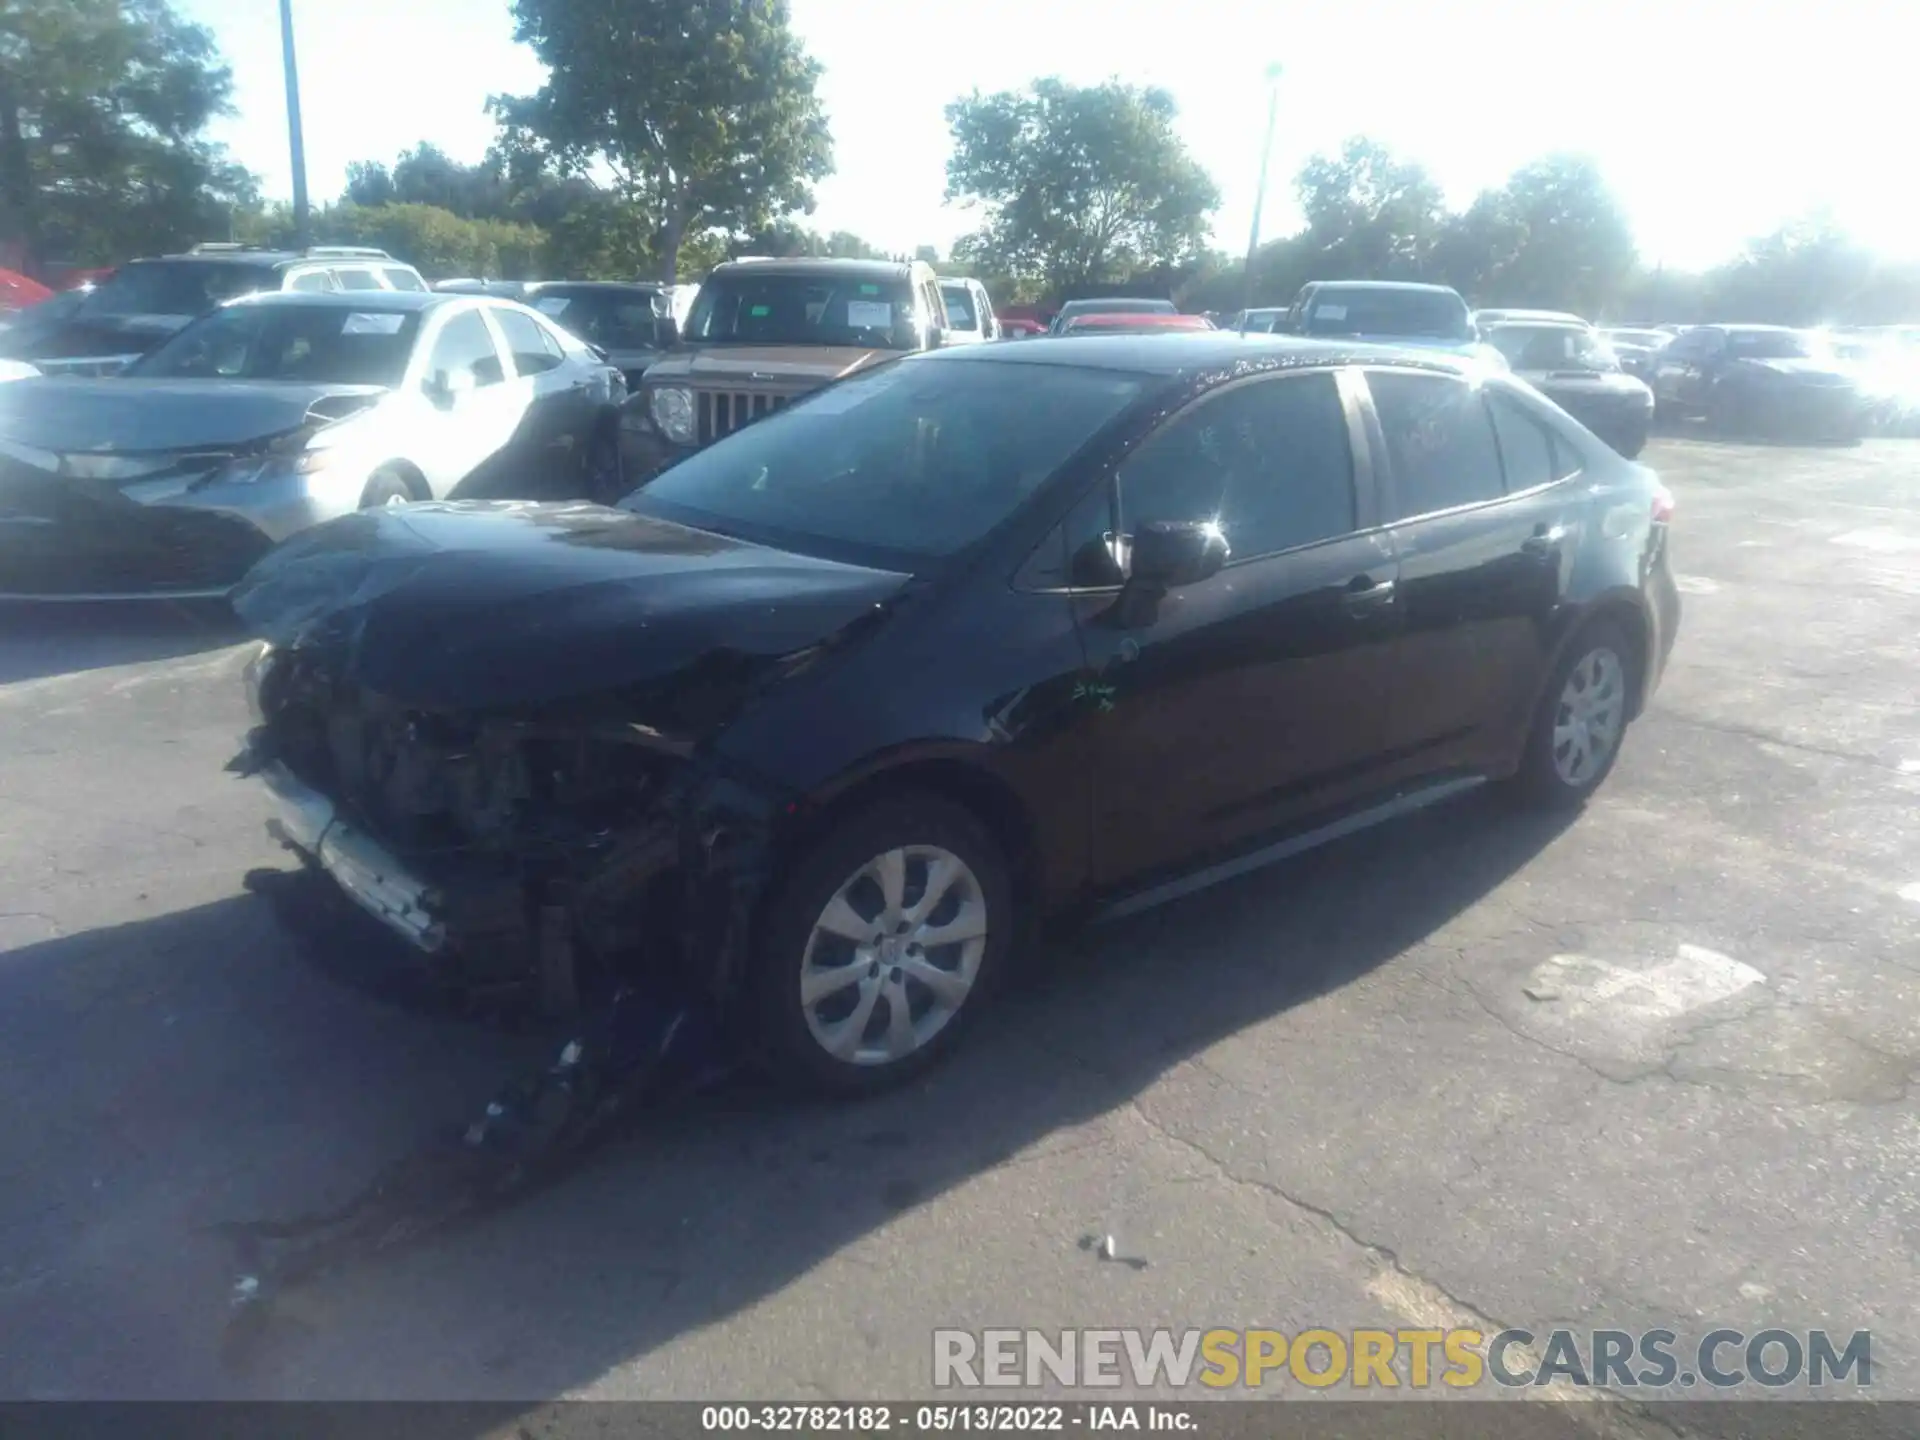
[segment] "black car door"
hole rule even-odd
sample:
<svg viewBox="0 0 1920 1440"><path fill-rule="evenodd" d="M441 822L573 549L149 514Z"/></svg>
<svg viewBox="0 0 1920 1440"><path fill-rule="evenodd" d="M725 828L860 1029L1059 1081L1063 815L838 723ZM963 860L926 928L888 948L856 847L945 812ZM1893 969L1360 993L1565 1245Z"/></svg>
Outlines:
<svg viewBox="0 0 1920 1440"><path fill-rule="evenodd" d="M1447 374L1382 368L1367 371L1369 433L1399 564L1400 648L1386 721L1394 779L1496 765L1510 751L1515 721L1523 721L1543 661L1553 618L1584 521L1578 483L1567 483L1580 467L1579 454L1518 394Z"/></svg>
<svg viewBox="0 0 1920 1440"><path fill-rule="evenodd" d="M1396 618L1394 557L1379 520L1347 375L1325 370L1242 380L1213 391L1175 414L1131 451L1110 480L1082 499L1067 520L1075 604L1089 663L1081 700L1095 713L1088 731L1094 765L1095 874L1107 886L1219 854L1341 803L1368 788L1377 758ZM1172 590L1144 607L1131 603L1121 584L1129 534L1151 520L1214 521L1223 529L1232 553L1226 567L1208 579Z"/></svg>
<svg viewBox="0 0 1920 1440"><path fill-rule="evenodd" d="M516 463L525 469L529 483L526 494L567 496L588 447L597 411L592 375L585 363L568 362L559 340L529 313L502 305L488 307L515 370L515 383L529 390L527 406L514 441Z"/></svg>

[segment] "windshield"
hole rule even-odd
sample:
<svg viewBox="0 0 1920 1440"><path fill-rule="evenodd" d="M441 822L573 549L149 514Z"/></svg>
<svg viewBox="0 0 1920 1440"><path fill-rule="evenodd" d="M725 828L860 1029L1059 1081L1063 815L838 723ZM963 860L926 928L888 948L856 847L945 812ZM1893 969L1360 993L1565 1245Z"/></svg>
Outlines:
<svg viewBox="0 0 1920 1440"><path fill-rule="evenodd" d="M527 303L581 340L612 352L659 348L659 322L653 311L654 298L649 292L593 289L569 290L543 286Z"/></svg>
<svg viewBox="0 0 1920 1440"><path fill-rule="evenodd" d="M833 385L680 461L622 502L624 508L777 545L911 569L917 561L958 552L1010 514L1090 438L1139 396L1146 381L1140 376L1090 369L1008 363L910 360L892 364Z"/></svg>
<svg viewBox="0 0 1920 1440"><path fill-rule="evenodd" d="M190 261L138 261L122 267L85 300L82 310L87 316L199 316L228 300L257 291L279 289L277 272L267 267L222 262Z"/></svg>
<svg viewBox="0 0 1920 1440"><path fill-rule="evenodd" d="M951 326L961 330L972 330L978 328L978 321L974 308L970 291L967 287L942 285L941 291Z"/></svg>
<svg viewBox="0 0 1920 1440"><path fill-rule="evenodd" d="M1488 339L1515 371L1585 370L1598 372L1619 370L1619 361L1609 346L1591 331L1567 326L1509 325L1493 326Z"/></svg>
<svg viewBox="0 0 1920 1440"><path fill-rule="evenodd" d="M191 324L122 373L149 378L214 378L334 384L398 385L405 371L419 323L419 313L352 309L327 305L249 304L222 309Z"/></svg>
<svg viewBox="0 0 1920 1440"><path fill-rule="evenodd" d="M1734 359L1832 358L1830 349L1816 337L1800 332L1783 330L1779 331L1727 331L1727 355Z"/></svg>
<svg viewBox="0 0 1920 1440"><path fill-rule="evenodd" d="M1303 329L1307 335L1340 336L1377 335L1471 341L1475 336L1467 307L1457 295L1427 291L1359 290L1323 290L1312 298Z"/></svg>
<svg viewBox="0 0 1920 1440"><path fill-rule="evenodd" d="M906 281L844 278L829 275L757 274L748 271L709 278L702 284L683 334L692 343L837 346L913 350L920 348L919 322Z"/></svg>

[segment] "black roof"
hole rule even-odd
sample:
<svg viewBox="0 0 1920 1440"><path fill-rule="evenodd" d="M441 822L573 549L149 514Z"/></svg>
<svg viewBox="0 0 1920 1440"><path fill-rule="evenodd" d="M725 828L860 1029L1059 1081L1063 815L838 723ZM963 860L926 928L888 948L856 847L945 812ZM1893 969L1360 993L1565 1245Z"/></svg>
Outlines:
<svg viewBox="0 0 1920 1440"><path fill-rule="evenodd" d="M128 266L161 263L174 264L185 263L215 265L240 265L258 268L273 268L307 261L314 258L297 252L255 249L238 249L194 253L186 252L141 257L125 262Z"/></svg>
<svg viewBox="0 0 1920 1440"><path fill-rule="evenodd" d="M1153 334L1045 337L1010 343L957 347L929 353L923 360L934 363L994 363L1071 366L1164 375L1215 370L1242 363L1277 368L1384 362L1448 373L1464 373L1473 367L1470 361L1418 349L1225 330Z"/></svg>
<svg viewBox="0 0 1920 1440"><path fill-rule="evenodd" d="M1326 290L1350 290L1383 291L1440 294L1458 296L1458 292L1451 287L1439 284L1420 282L1366 280L1332 280L1309 282L1316 292Z"/></svg>

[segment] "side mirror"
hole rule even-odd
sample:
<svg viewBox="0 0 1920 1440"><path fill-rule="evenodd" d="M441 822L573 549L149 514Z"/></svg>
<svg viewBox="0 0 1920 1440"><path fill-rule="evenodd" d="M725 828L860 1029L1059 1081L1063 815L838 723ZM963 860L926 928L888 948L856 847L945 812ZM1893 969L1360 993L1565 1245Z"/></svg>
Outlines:
<svg viewBox="0 0 1920 1440"><path fill-rule="evenodd" d="M1138 587L1165 590L1201 582L1220 572L1230 556L1229 545L1218 526L1207 521L1147 521L1132 536L1128 584Z"/></svg>

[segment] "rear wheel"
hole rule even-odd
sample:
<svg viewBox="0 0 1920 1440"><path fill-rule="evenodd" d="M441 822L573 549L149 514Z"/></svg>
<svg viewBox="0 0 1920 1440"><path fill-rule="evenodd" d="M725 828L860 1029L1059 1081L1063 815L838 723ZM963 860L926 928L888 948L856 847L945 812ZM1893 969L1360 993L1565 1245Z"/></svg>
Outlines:
<svg viewBox="0 0 1920 1440"><path fill-rule="evenodd" d="M812 847L780 891L769 912L756 955L749 997L762 1056L777 1078L818 1091L842 1095L877 1092L918 1074L951 1049L982 1005L1015 936L1012 884L998 844L970 812L936 795L910 794L884 800L848 816Z"/></svg>
<svg viewBox="0 0 1920 1440"><path fill-rule="evenodd" d="M361 510L407 503L415 498L411 487L402 473L390 468L383 468L375 473L368 481L362 493L359 504Z"/></svg>
<svg viewBox="0 0 1920 1440"><path fill-rule="evenodd" d="M1574 808L1583 804L1607 777L1616 761L1625 732L1636 651L1621 624L1601 619L1576 636L1552 675L1529 734L1514 789L1527 802L1550 808Z"/></svg>

